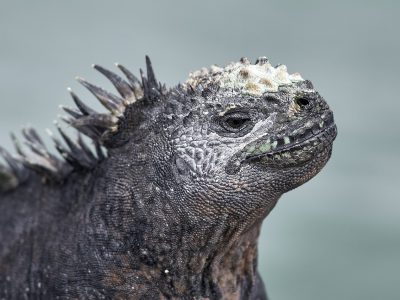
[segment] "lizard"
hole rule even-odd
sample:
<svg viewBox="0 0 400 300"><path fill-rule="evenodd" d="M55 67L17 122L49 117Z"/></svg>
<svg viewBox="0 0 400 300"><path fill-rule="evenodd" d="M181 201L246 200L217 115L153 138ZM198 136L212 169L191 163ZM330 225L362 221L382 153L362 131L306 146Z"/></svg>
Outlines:
<svg viewBox="0 0 400 300"><path fill-rule="evenodd" d="M76 129L77 137L72 138L56 123L59 135L49 132L59 155L51 152L35 129L29 127L22 129L23 141L12 134L16 155L0 147L5 163L0 168L0 299L267 299L265 288L257 269L258 241L261 225L283 194L303 184L315 176L329 160L337 131L332 112L325 100L315 89L311 81L303 79L299 73L289 74L285 65L273 66L266 57L259 57L253 64L246 57L222 67L214 65L191 73L185 82L169 88L157 81L150 59L146 55L146 73L141 69L139 78L121 64L116 64L121 74L97 65L92 66L114 84L116 92L109 92L81 78L76 79L95 96L106 109L107 113L95 111L70 90L76 108L62 107L66 113L62 118L69 127Z"/></svg>

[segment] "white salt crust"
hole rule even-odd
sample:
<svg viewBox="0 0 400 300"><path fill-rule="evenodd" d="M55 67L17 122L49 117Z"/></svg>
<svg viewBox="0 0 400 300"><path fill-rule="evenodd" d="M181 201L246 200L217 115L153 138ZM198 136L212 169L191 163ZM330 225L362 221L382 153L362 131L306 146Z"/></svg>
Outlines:
<svg viewBox="0 0 400 300"><path fill-rule="evenodd" d="M257 64L251 64L247 59L243 59L239 62L233 62L223 68L214 65L209 68L203 68L200 70L189 74L189 79L185 82L195 88L199 84L206 85L210 83L216 84L223 88L239 89L244 93L250 94L256 96L260 96L267 92L277 92L280 86L289 86L304 80L299 73L288 74L286 65L280 65L276 67L272 66L265 57L259 57Z"/></svg>

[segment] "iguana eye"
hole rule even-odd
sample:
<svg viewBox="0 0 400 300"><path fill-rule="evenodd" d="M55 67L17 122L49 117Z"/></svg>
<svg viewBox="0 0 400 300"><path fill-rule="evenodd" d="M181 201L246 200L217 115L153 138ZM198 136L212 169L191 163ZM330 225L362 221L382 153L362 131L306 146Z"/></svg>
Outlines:
<svg viewBox="0 0 400 300"><path fill-rule="evenodd" d="M247 123L251 121L251 119L250 118L234 117L230 117L225 120L226 125L227 125L233 129L239 129L245 125Z"/></svg>
<svg viewBox="0 0 400 300"><path fill-rule="evenodd" d="M237 111L235 112L229 113L220 118L219 123L222 130L227 134L246 134L253 127L253 123L251 118L249 114L247 112Z"/></svg>

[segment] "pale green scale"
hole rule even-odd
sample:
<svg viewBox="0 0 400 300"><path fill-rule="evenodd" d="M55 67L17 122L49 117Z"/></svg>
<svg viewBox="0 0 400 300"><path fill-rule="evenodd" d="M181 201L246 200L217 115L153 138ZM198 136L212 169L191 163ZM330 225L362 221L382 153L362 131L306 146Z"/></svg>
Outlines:
<svg viewBox="0 0 400 300"><path fill-rule="evenodd" d="M284 138L284 144L289 144L290 142L290 138L286 136Z"/></svg>
<svg viewBox="0 0 400 300"><path fill-rule="evenodd" d="M252 154L255 150L256 149L255 145L252 145L248 147L246 152L250 154Z"/></svg>
<svg viewBox="0 0 400 300"><path fill-rule="evenodd" d="M271 148L271 144L269 143L263 143L265 144L261 144L259 148L260 151L264 153L265 152L269 151Z"/></svg>

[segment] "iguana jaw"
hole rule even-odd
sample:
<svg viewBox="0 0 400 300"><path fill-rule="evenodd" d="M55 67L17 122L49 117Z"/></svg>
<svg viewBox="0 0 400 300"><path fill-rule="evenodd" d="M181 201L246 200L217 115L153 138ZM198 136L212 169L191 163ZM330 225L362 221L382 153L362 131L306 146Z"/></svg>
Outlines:
<svg viewBox="0 0 400 300"><path fill-rule="evenodd" d="M325 120L320 119L308 124L307 128L294 130L278 136L265 136L249 144L241 151L240 158L240 164L247 163L260 163L266 167L279 168L292 167L302 165L317 156L324 155L328 153L335 138L337 133L337 129L330 112Z"/></svg>

